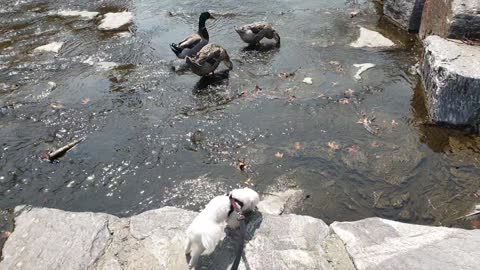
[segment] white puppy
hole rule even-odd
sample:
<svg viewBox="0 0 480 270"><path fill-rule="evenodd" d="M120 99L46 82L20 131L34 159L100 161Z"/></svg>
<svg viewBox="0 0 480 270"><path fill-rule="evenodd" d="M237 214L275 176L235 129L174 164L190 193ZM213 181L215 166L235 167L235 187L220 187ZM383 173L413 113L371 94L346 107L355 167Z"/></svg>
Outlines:
<svg viewBox="0 0 480 270"><path fill-rule="evenodd" d="M200 255L207 255L213 252L216 246L225 236L226 221L228 217L231 207L230 198L224 195L222 196L218 196L212 199L206 206L204 210L199 213L187 229L186 233L188 238L185 253L192 255L189 264L190 269L194 268L198 261Z"/></svg>
<svg viewBox="0 0 480 270"><path fill-rule="evenodd" d="M235 189L229 193L229 197L231 196L237 204L242 212L242 213L246 213L254 210L259 202L259 194L255 191L249 188L244 188L240 189ZM227 222L229 228L235 229L239 227L240 225L239 219L239 215L231 208L230 211Z"/></svg>

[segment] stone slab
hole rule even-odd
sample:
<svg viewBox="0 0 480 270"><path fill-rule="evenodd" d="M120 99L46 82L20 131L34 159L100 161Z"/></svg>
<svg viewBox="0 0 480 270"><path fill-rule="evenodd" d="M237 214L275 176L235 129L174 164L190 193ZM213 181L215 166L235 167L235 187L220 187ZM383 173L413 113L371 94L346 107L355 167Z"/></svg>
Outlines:
<svg viewBox="0 0 480 270"><path fill-rule="evenodd" d="M29 209L25 207L16 207L15 212L15 229L6 242L3 251L3 259L0 263L0 270L19 269L32 270L30 269L42 270L61 269L78 270L90 268L101 256L111 240L111 236L108 227L109 221L118 219L107 214L87 213L75 213L52 209L40 208Z"/></svg>
<svg viewBox="0 0 480 270"><path fill-rule="evenodd" d="M437 36L430 36L425 41L425 52L421 67L421 75L425 86L427 107L429 116L434 122L455 125L467 125L477 127L480 122L480 47L466 45L459 41L446 40Z"/></svg>
<svg viewBox="0 0 480 270"><path fill-rule="evenodd" d="M465 39L480 39L480 1L476 0L426 0L419 33L421 38L424 39L431 35L437 35L444 38Z"/></svg>
<svg viewBox="0 0 480 270"><path fill-rule="evenodd" d="M418 32L420 27L423 9L426 0L385 0L383 8L384 15L393 21L398 25L404 29L410 32Z"/></svg>
<svg viewBox="0 0 480 270"><path fill-rule="evenodd" d="M441 270L456 269L471 270L478 269L480 234L479 230L468 230L407 224L378 218L370 218L354 222L335 222L330 226L345 244L346 248L358 270L371 270L375 269L382 270L388 269L403 270Z"/></svg>

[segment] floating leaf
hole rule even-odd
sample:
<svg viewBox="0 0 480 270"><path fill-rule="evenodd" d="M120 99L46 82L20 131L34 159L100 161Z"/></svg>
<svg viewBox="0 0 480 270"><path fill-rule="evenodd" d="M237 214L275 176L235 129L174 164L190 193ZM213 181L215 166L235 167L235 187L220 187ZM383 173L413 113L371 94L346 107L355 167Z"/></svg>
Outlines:
<svg viewBox="0 0 480 270"><path fill-rule="evenodd" d="M309 84L309 85L313 84L312 78L310 77L305 77L303 81L303 83Z"/></svg>
<svg viewBox="0 0 480 270"><path fill-rule="evenodd" d="M295 150L297 150L297 151L301 149L302 147L301 143L299 142L295 142L294 145Z"/></svg>
<svg viewBox="0 0 480 270"><path fill-rule="evenodd" d="M349 99L347 98L341 98L339 101L339 103L344 104L349 104Z"/></svg>
<svg viewBox="0 0 480 270"><path fill-rule="evenodd" d="M288 73L281 73L277 75L281 78L287 79L286 78L294 77L295 76L295 72L292 72Z"/></svg>
<svg viewBox="0 0 480 270"><path fill-rule="evenodd" d="M334 141L330 141L332 142L328 142L327 144L330 149L334 151L338 150L339 148L340 150L340 145Z"/></svg>
<svg viewBox="0 0 480 270"><path fill-rule="evenodd" d="M355 92L354 90L350 89L346 90L345 90L344 94L349 97L353 96Z"/></svg>
<svg viewBox="0 0 480 270"><path fill-rule="evenodd" d="M61 109L65 107L61 102L59 102L55 101L57 102L52 102L50 105L51 108L56 109Z"/></svg>
<svg viewBox="0 0 480 270"><path fill-rule="evenodd" d="M277 152L275 155L276 158L283 158L284 154L284 153Z"/></svg>
<svg viewBox="0 0 480 270"><path fill-rule="evenodd" d="M87 97L81 100L83 101L81 103L84 105L88 104L90 102L90 98Z"/></svg>
<svg viewBox="0 0 480 270"><path fill-rule="evenodd" d="M358 146L354 145L347 147L346 150L348 152L351 154L355 154L359 152L360 148Z"/></svg>

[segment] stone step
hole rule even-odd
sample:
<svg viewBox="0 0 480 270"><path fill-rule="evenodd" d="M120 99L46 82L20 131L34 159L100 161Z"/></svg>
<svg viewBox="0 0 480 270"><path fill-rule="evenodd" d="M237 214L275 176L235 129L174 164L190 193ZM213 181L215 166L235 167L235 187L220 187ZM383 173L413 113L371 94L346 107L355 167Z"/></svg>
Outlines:
<svg viewBox="0 0 480 270"><path fill-rule="evenodd" d="M290 214L278 216L259 212L249 219L247 227L248 235L243 258L239 269L263 270L268 269L282 270L287 269L340 269L345 270L366 269L478 269L480 231L413 225L376 218L371 218L354 222L335 222L329 227L322 220L311 217ZM15 229L8 239L3 249L3 259L0 263L0 270L13 269L70 269L151 269L180 270L188 269L184 252L185 230L197 213L171 207L156 209L128 218L122 218L100 213L76 213L53 209L22 207L15 208ZM234 259L239 241L238 231L229 231L225 239L210 256L202 256L199 269L229 269Z"/></svg>

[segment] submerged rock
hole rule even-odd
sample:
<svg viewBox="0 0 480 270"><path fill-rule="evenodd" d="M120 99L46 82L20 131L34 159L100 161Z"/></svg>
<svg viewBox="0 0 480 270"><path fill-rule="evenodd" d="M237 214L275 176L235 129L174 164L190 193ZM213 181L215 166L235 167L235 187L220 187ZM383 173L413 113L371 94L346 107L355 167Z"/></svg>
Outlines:
<svg viewBox="0 0 480 270"><path fill-rule="evenodd" d="M423 39L431 35L437 35L444 38L467 39L480 39L480 1L476 0L452 0L448 1L430 0L426 0L420 30L420 37Z"/></svg>
<svg viewBox="0 0 480 270"><path fill-rule="evenodd" d="M95 18L99 13L99 12L84 11L72 10L60 10L60 11L50 13L53 15L57 15L63 17L79 17L84 20L91 20Z"/></svg>
<svg viewBox="0 0 480 270"><path fill-rule="evenodd" d="M333 230L345 244L346 248L358 270L369 269L444 269L463 269L468 270L478 269L478 260L480 253L478 246L480 239L480 230L467 230L407 224L378 218L369 218L354 222L335 222L330 226Z"/></svg>
<svg viewBox="0 0 480 270"><path fill-rule="evenodd" d="M287 214L290 213L296 209L301 207L301 205L305 199L305 195L303 191L299 190L290 189L283 192L276 192L265 196L262 201L258 205L259 212L275 215Z"/></svg>
<svg viewBox="0 0 480 270"><path fill-rule="evenodd" d="M360 27L360 35L356 41L351 43L350 46L356 48L371 47L369 48L382 47L390 47L395 45L391 40L385 37L379 33L365 28L364 27Z"/></svg>
<svg viewBox="0 0 480 270"><path fill-rule="evenodd" d="M425 41L425 52L423 61L421 67L422 78L425 86L427 108L429 116L434 122L455 125L462 125L479 126L480 120L480 47L476 46L470 46L457 41L446 40L437 36L430 36Z"/></svg>
<svg viewBox="0 0 480 270"><path fill-rule="evenodd" d="M106 30L104 31L113 30L120 30L122 29L133 22L133 14L130 12L120 12L118 13L109 13L105 14L98 27L99 30Z"/></svg>
<svg viewBox="0 0 480 270"><path fill-rule="evenodd" d="M58 53L64 43L62 42L53 42L42 46L40 46L34 49L34 53L51 52Z"/></svg>
<svg viewBox="0 0 480 270"><path fill-rule="evenodd" d="M426 0L386 0L384 2L383 11L386 16L397 24L404 29L411 32L418 32L420 26L423 8Z"/></svg>

